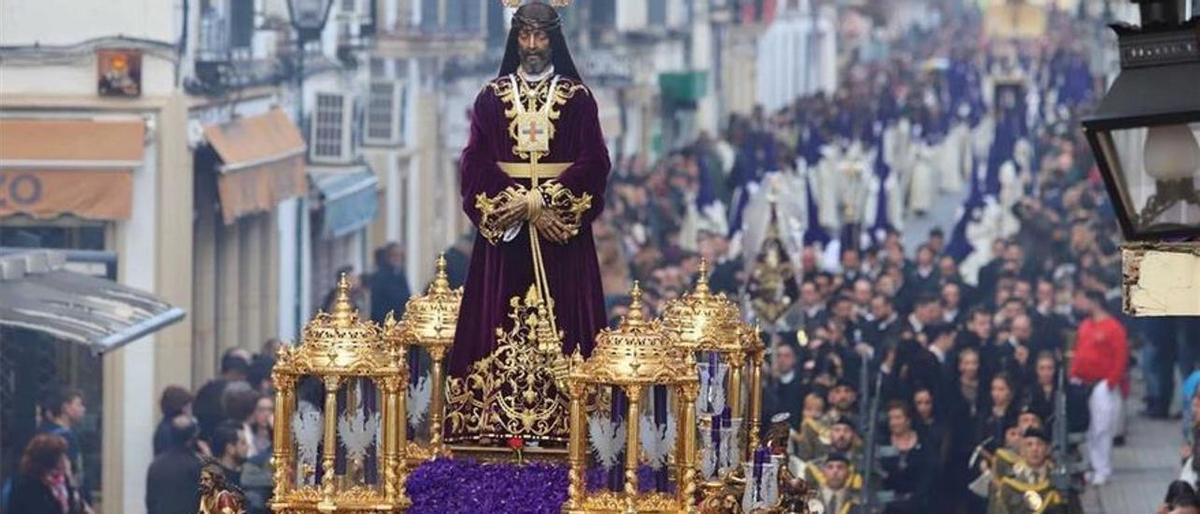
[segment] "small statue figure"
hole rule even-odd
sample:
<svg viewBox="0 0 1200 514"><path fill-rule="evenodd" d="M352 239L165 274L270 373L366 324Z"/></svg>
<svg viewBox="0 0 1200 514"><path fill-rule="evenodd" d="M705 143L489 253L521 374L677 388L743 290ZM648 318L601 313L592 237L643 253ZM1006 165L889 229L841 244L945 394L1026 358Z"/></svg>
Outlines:
<svg viewBox="0 0 1200 514"><path fill-rule="evenodd" d="M734 484L725 484L724 486L707 491L704 498L700 503L699 510L701 514L742 514L740 498L741 494L738 489Z"/></svg>
<svg viewBox="0 0 1200 514"><path fill-rule="evenodd" d="M209 461L202 467L199 484L201 496L197 514L245 514L245 499L243 493L237 487L227 483L224 472L220 464L214 461Z"/></svg>

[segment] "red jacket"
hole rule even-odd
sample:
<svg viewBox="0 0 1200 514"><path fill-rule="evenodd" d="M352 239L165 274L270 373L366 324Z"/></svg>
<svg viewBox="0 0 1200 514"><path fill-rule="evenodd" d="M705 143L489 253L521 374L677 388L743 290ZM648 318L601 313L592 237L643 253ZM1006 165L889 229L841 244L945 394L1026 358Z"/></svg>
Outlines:
<svg viewBox="0 0 1200 514"><path fill-rule="evenodd" d="M1128 389L1126 372L1128 364L1129 354L1126 330L1115 317L1107 317L1098 321L1089 318L1081 323L1078 330L1075 352L1070 371L1070 376L1089 384L1105 380L1111 385L1120 385L1126 394Z"/></svg>

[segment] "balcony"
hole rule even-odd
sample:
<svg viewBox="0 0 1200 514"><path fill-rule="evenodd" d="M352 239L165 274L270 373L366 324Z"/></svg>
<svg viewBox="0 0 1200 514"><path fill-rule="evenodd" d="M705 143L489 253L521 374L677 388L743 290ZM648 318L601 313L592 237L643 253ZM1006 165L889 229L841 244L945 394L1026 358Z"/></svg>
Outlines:
<svg viewBox="0 0 1200 514"><path fill-rule="evenodd" d="M200 19L197 46L195 53L195 75L185 82L185 88L189 93L203 95L220 95L230 90L256 86L277 82L285 75L285 65L276 55L266 56L254 56L250 43L255 31L251 17L237 20L239 24L232 22L230 17L213 10L203 14ZM286 34L286 27L257 29ZM237 34L232 33L236 24Z"/></svg>

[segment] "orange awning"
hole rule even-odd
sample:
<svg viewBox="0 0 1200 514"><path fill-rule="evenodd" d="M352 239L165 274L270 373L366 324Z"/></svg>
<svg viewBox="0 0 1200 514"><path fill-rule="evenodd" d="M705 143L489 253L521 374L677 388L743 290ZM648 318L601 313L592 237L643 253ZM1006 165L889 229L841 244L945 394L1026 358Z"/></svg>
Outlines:
<svg viewBox="0 0 1200 514"><path fill-rule="evenodd" d="M299 131L282 110L276 108L263 115L240 118L227 123L205 127L204 135L223 163L219 166L218 188L223 219L227 224L248 213L269 211L278 203L287 198L304 195L307 191L304 163L305 144Z"/></svg>
<svg viewBox="0 0 1200 514"><path fill-rule="evenodd" d="M143 163L144 123L139 119L116 120L50 119L0 119L0 216L22 214L37 218L51 218L66 214L88 219L109 220L125 219L130 216L132 193L132 171Z"/></svg>

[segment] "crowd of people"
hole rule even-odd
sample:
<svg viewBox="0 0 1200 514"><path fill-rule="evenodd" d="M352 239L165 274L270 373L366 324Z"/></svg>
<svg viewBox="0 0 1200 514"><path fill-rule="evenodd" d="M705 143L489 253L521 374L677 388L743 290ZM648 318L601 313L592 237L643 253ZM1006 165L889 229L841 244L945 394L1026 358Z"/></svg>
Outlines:
<svg viewBox="0 0 1200 514"><path fill-rule="evenodd" d="M632 279L640 281L652 308L688 289L702 259L710 263L712 288L745 299L766 223L776 222L795 271L791 311L770 336L764 427L783 413L793 426L792 469L820 484L826 507L859 503L865 473L876 493L871 501L888 513L1042 512L1021 499L1028 486L1052 480L1051 454L1061 458L1076 450L1086 454L1087 474L1062 478L1101 487L1112 477L1111 448L1123 442L1131 343L1141 341L1150 417L1166 417L1173 394L1174 364L1185 377L1193 372L1187 337L1191 320L1130 320L1121 314L1119 253L1115 217L1078 122L1103 91L1102 74L1093 71L1081 49L1104 30L1097 21L1053 15L1047 36L1033 43L1000 46L979 35L979 19L970 13L939 33L906 32L887 44L893 56L884 62L851 62L841 92L802 98L783 111L733 118L719 138L708 135L652 164L634 156L617 160L603 216L595 231L611 305L620 305ZM905 247L904 225L960 190L966 193L958 219L947 219L916 247ZM1050 512L1065 509L1068 496L1037 489ZM774 187L774 216L754 206ZM1087 433L1082 449L1061 436L1073 431Z"/></svg>

